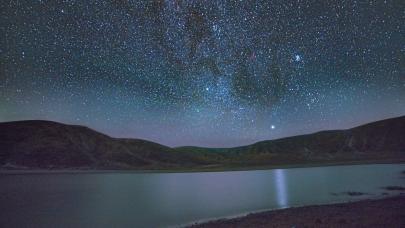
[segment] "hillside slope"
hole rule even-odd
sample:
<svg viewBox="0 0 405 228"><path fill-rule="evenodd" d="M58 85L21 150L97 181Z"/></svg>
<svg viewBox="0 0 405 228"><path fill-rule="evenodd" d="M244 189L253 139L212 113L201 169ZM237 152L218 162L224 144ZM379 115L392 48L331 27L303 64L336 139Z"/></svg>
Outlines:
<svg viewBox="0 0 405 228"><path fill-rule="evenodd" d="M285 165L319 163L327 163L353 161L368 161L405 160L405 116L371 123L361 126L346 130L325 131L311 134L259 142L254 144L240 147L216 149L212 148L190 147L172 148L148 141L136 139L121 139L113 138L82 126L69 125L48 121L21 121L0 123L0 168L7 169L146 169L172 169L179 168L188 169L213 166L220 167L238 167L272 165Z"/></svg>
<svg viewBox="0 0 405 228"><path fill-rule="evenodd" d="M168 147L144 140L132 139L116 139L82 126L68 125L47 121L19 121L15 122L0 123L0 165L7 168L54 168L58 169L62 168L105 169L149 168L160 167L164 167L196 165L196 163L191 159L180 154Z"/></svg>
<svg viewBox="0 0 405 228"><path fill-rule="evenodd" d="M192 152L201 159L209 160L214 163L228 163L240 165L267 165L290 164L297 164L319 162L336 162L370 160L405 159L405 116L378 121L346 130L340 130L324 131L316 133L260 142L246 146L231 148L214 149L197 147L185 147L177 148L177 150L186 153Z"/></svg>

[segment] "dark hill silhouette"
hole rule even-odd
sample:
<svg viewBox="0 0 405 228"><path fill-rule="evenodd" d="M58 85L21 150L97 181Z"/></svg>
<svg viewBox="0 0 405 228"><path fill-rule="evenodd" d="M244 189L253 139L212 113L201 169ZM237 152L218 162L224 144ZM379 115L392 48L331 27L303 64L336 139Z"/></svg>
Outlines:
<svg viewBox="0 0 405 228"><path fill-rule="evenodd" d="M228 163L240 164L261 165L295 164L312 163L331 163L335 162L375 160L376 161L405 159L405 116L383 120L345 130L339 130L323 131L315 133L259 142L254 144L240 147L217 149L209 149L198 147L182 147L177 149L181 151L195 151L206 156L213 153L220 157L216 160L226 159Z"/></svg>
<svg viewBox="0 0 405 228"><path fill-rule="evenodd" d="M137 139L119 139L110 137L83 126L68 125L49 121L18 121L16 122L0 123L0 164L7 167L50 168L81 168L120 169L156 167L169 167L179 165L196 165L190 158L182 159L183 155L176 152L171 148L155 143Z"/></svg>
<svg viewBox="0 0 405 228"><path fill-rule="evenodd" d="M4 169L64 169L68 168L79 169L174 169L178 168L189 169L207 167L240 167L274 165L317 164L374 161L405 161L405 116L371 123L346 130L321 131L317 133L259 142L254 144L240 147L213 149L215 148L188 147L172 148L148 141L136 139L123 139L113 138L82 126L69 125L48 121L21 121L0 123L0 166Z"/></svg>

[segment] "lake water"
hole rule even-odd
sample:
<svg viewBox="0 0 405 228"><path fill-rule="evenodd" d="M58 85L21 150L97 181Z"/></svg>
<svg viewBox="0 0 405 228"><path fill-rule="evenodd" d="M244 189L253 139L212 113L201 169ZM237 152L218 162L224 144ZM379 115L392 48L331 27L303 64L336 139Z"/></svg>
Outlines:
<svg viewBox="0 0 405 228"><path fill-rule="evenodd" d="M401 173L405 168L405 164L386 164L382 165L358 165L249 171L190 173L111 173L0 175L0 227L159 227L174 226L214 218L233 216L255 211L303 205L321 204L368 198L380 197L385 191L391 195L400 194L395 191L387 191L382 187L391 186L405 186L405 175ZM348 191L363 192L367 195L353 196L343 193Z"/></svg>

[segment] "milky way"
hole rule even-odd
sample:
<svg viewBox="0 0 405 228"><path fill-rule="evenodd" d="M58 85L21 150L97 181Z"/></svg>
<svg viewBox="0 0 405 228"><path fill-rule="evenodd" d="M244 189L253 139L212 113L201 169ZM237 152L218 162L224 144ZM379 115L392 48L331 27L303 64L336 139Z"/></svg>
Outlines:
<svg viewBox="0 0 405 228"><path fill-rule="evenodd" d="M0 44L0 121L31 119L43 119L88 126L115 137L143 138L172 146L195 145L221 147L247 144L262 140L312 132L325 129L348 128L366 122L405 114L405 9L402 1L204 1L165 0L147 1L130 0L82 1L11 0L1 1Z"/></svg>

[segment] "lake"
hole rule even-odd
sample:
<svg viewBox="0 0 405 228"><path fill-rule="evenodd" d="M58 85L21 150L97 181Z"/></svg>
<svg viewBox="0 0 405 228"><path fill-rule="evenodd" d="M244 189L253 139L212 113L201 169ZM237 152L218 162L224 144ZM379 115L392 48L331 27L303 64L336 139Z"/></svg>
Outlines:
<svg viewBox="0 0 405 228"><path fill-rule="evenodd" d="M405 164L380 164L378 165L357 165L246 171L188 173L121 173L117 172L105 173L49 174L0 175L0 224L4 227L160 227L175 226L215 218L234 216L257 211L303 205L321 204L379 197L385 192L391 195L400 194L395 191L387 191L382 187L391 186L405 186L405 174L400 173L405 170ZM361 192L367 194L353 196L346 192Z"/></svg>

